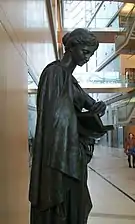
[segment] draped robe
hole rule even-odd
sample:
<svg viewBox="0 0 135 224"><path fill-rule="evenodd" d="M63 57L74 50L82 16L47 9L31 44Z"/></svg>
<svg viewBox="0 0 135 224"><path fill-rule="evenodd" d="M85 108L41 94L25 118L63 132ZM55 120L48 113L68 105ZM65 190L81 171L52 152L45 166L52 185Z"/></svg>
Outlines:
<svg viewBox="0 0 135 224"><path fill-rule="evenodd" d="M76 80L65 67L64 68L58 60L48 65L43 71L40 78L37 95L37 121L36 130L33 148L33 157L31 174L29 196L30 201L33 209L37 211L32 210L32 219L31 224L40 224L44 221L34 221L38 219L35 214L40 211L44 212L51 211L49 210L57 207L66 201L65 196L70 189L74 188L74 192L77 192L75 199L71 195L71 203L73 206L75 200L79 200L78 203L80 207L78 211L80 210L79 215L74 210L70 223L79 224L83 224L87 218L90 210L92 206L87 186L87 164L88 162L87 145L84 140L79 135L78 131L76 111L81 111L83 107L90 111L91 106L95 103L95 100L87 95L79 85ZM74 214L80 217L79 221L75 221ZM47 224L51 224L51 221L44 220ZM37 216L42 216L39 212ZM55 224L56 220L53 220L53 224ZM64 223L69 224L68 220ZM43 218L39 217L43 220Z"/></svg>

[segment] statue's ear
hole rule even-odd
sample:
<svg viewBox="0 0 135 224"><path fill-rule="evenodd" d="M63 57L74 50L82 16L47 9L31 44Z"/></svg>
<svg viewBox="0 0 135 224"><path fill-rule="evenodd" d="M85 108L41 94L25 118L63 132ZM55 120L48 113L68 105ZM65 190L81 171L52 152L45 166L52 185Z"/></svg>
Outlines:
<svg viewBox="0 0 135 224"><path fill-rule="evenodd" d="M71 48L67 51L73 52L73 48Z"/></svg>
<svg viewBox="0 0 135 224"><path fill-rule="evenodd" d="M72 45L69 49L70 52L73 52L75 50L76 46L74 45Z"/></svg>

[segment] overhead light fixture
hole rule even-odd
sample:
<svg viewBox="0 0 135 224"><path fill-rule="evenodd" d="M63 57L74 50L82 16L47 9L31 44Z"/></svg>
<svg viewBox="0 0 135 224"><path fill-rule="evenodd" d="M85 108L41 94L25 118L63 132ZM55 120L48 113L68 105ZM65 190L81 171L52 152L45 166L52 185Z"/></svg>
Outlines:
<svg viewBox="0 0 135 224"><path fill-rule="evenodd" d="M135 5L134 3L126 3L122 9L121 12L123 14L127 14L132 10Z"/></svg>

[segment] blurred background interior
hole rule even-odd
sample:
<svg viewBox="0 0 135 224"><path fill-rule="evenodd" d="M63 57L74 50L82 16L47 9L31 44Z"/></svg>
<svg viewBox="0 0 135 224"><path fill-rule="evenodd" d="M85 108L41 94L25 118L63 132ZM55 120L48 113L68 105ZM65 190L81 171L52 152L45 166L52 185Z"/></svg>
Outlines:
<svg viewBox="0 0 135 224"><path fill-rule="evenodd" d="M133 223L135 219L134 214L135 208L135 172L131 174L127 169L126 160L123 153L124 142L129 132L135 134L135 0L110 0L106 1L84 0L0 0L0 97L1 101L0 114L0 128L1 156L0 161L1 167L0 172L1 182L0 186L1 198L1 204L0 209L1 211L0 224L8 224L10 219L10 224L21 224L28 223L29 208L27 195L29 175L28 158L28 144L30 149L34 136L36 120L36 101L37 87L40 75L43 69L46 65L54 60L61 58L63 54L62 37L65 33L79 27L87 28L93 32L97 37L100 43L98 49L92 58L85 66L76 68L74 75L86 92L96 100L101 100L105 101L107 106L106 113L102 119L105 124L113 124L115 128L113 131L109 131L104 137L96 140L95 163L93 158L92 162L94 169L102 171L105 176L131 196L134 200L126 201L120 194L115 197L119 199L119 209L113 207L117 200L111 198L109 201L105 198L115 194L111 188L109 192L107 183L101 183L101 192L98 196L99 189L94 189L94 183L91 188L92 195L98 195L92 218L90 223L113 223L124 224ZM101 180L92 173L92 178L96 185L100 185ZM104 199L105 209L100 204ZM114 168L118 168L111 172L105 170L109 170ZM103 189L106 189L106 197L103 192ZM110 205L112 210L107 211ZM121 166L124 170L121 174ZM112 206L108 202L112 200ZM109 153L107 159L106 158L107 153ZM105 161L101 162L104 157Z"/></svg>

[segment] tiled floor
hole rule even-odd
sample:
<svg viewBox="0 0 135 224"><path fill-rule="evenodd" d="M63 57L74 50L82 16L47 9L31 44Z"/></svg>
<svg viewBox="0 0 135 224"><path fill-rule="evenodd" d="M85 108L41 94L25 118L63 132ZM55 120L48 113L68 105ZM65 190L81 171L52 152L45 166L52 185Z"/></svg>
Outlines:
<svg viewBox="0 0 135 224"><path fill-rule="evenodd" d="M89 165L92 169L88 168L88 184L92 199L93 203L93 208L90 215L88 223L89 224L135 224L135 169L128 168L127 159L123 152L123 150L121 149L96 146L95 149L94 156L92 160ZM110 181L112 183L108 183L106 180ZM124 194L126 192L127 196Z"/></svg>

